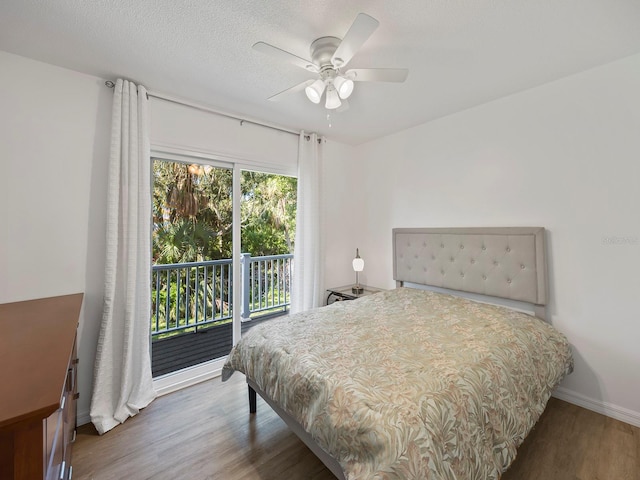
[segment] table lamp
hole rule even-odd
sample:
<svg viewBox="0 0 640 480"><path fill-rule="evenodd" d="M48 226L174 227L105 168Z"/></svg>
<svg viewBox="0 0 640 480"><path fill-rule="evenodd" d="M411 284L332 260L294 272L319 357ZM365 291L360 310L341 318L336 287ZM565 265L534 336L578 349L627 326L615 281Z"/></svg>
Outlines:
<svg viewBox="0 0 640 480"><path fill-rule="evenodd" d="M356 256L352 262L353 269L356 274L356 281L355 286L352 287L352 293L357 294L362 294L364 290L359 283L358 273L363 271L364 265L364 260L360 257L359 253L359 249L356 249Z"/></svg>

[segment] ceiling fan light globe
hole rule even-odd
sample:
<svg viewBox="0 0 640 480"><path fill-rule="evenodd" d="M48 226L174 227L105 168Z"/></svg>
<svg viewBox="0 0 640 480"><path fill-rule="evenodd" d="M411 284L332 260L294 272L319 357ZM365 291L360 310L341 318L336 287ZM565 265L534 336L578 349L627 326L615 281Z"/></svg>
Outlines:
<svg viewBox="0 0 640 480"><path fill-rule="evenodd" d="M342 99L346 99L352 94L354 87L354 83L352 80L342 76L337 76L334 81L334 85L337 91L340 98Z"/></svg>
<svg viewBox="0 0 640 480"><path fill-rule="evenodd" d="M326 101L325 106L328 109L336 109L342 105L340 98L336 89L331 84L327 89Z"/></svg>
<svg viewBox="0 0 640 480"><path fill-rule="evenodd" d="M320 95L314 90L309 87L306 87L305 92L307 96L307 97L311 102L315 104L319 104L321 99Z"/></svg>
<svg viewBox="0 0 640 480"><path fill-rule="evenodd" d="M305 88L305 93L308 99L315 104L319 104L323 93L325 88L325 84L322 80L318 79L313 83Z"/></svg>

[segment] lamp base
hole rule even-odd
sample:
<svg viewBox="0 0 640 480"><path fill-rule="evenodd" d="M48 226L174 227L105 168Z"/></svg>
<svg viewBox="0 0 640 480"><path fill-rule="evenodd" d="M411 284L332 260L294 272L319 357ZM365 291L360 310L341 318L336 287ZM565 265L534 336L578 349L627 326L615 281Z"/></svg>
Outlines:
<svg viewBox="0 0 640 480"><path fill-rule="evenodd" d="M357 294L361 294L364 292L364 288L359 286L353 286L352 289L352 293Z"/></svg>

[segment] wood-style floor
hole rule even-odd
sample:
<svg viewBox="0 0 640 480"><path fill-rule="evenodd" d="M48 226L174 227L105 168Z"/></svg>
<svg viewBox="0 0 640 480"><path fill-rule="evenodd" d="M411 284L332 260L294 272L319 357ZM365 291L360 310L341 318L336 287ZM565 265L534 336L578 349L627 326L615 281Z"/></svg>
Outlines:
<svg viewBox="0 0 640 480"><path fill-rule="evenodd" d="M73 480L149 479L224 480L335 480L335 478L259 397L257 415L248 414L247 390L243 375L236 373L228 382L222 383L219 378L159 398L139 414L100 438L89 424L79 428L77 439L73 447ZM556 399L552 398L543 416L519 450L517 459L501 479L506 480L640 480L640 429Z"/></svg>

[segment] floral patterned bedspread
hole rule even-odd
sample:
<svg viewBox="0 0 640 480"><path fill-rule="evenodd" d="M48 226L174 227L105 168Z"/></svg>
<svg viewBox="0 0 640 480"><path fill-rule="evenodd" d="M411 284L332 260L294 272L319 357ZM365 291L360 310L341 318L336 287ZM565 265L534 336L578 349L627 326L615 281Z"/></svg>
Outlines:
<svg viewBox="0 0 640 480"><path fill-rule="evenodd" d="M319 445L340 463L348 479L455 479L464 480L497 479L516 457L516 450L542 413L553 389L574 366L567 339L545 321L509 309L442 294L407 288L399 288L272 321L253 327L231 352L223 370L224 381L236 370L244 373L306 429Z"/></svg>

